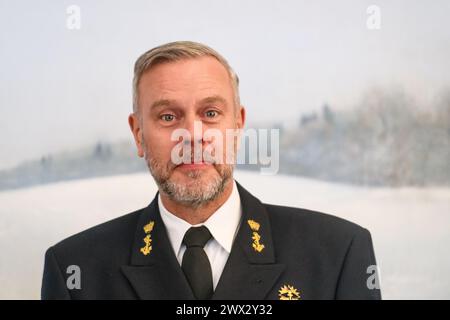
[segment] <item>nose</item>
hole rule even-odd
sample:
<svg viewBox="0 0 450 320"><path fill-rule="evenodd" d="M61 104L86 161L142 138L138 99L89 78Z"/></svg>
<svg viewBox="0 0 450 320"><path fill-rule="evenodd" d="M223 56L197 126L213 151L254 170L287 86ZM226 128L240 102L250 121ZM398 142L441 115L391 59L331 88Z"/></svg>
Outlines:
<svg viewBox="0 0 450 320"><path fill-rule="evenodd" d="M204 126L202 122L197 118L195 114L186 115L183 123L183 127L186 131L186 136L183 137L183 142L185 146L190 145L190 162L201 162L203 159L203 151L205 142L203 138L204 136ZM189 157L187 154L185 156Z"/></svg>
<svg viewBox="0 0 450 320"><path fill-rule="evenodd" d="M187 140L190 142L192 147L194 143L198 143L203 144L204 140L203 141L205 127L201 120L198 119L195 114L190 114L185 117L185 120L183 124L184 129L188 131L188 137L185 137L185 143L188 143Z"/></svg>

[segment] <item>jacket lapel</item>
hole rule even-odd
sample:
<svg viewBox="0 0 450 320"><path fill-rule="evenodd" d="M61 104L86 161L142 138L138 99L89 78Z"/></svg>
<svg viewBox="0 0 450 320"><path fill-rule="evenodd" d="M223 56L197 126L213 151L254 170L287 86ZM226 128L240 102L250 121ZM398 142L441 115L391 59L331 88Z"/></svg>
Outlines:
<svg viewBox="0 0 450 320"><path fill-rule="evenodd" d="M242 220L229 257L213 296L213 299L232 299L236 300L245 299L249 299L260 300L265 298L277 280L285 269L285 265L276 263L273 243L268 214L265 208L259 200L253 196L238 183L237 184L242 206Z"/></svg>
<svg viewBox="0 0 450 320"><path fill-rule="evenodd" d="M139 219L132 248L131 259L131 264L122 266L122 271L129 281L136 292L140 299L147 299L151 300L158 299L194 299L192 292L172 249L168 236L159 212L158 203L158 192L150 205L143 210ZM145 255L140 248L145 248L146 244L144 240L150 234L151 243L147 247L150 251ZM152 221L154 222L150 228L149 224ZM144 226L148 226L145 231Z"/></svg>
<svg viewBox="0 0 450 320"><path fill-rule="evenodd" d="M222 300L229 299L249 299L260 300L265 298L277 280L285 269L285 265L276 263L269 218L266 210L262 203L236 182L240 196L242 207L242 220L229 257L215 291L212 299ZM130 265L121 266L122 271L131 284L140 299L165 299L188 300L195 299L188 283L176 258L159 212L157 193L150 205L144 209L139 219L132 248ZM151 237L151 251L146 255L141 252L141 248L145 247L144 239L149 233ZM255 241L254 232L259 236L259 251L254 248ZM143 229L152 221L154 222L152 230L148 233ZM258 231L250 226L249 220L258 224ZM261 245L265 246L261 250Z"/></svg>

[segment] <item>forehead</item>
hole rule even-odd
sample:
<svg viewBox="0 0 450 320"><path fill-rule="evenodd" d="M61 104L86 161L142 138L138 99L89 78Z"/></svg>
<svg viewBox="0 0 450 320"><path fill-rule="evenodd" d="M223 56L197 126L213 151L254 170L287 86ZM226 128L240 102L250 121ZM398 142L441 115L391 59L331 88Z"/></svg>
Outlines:
<svg viewBox="0 0 450 320"><path fill-rule="evenodd" d="M167 98L184 98L199 94L210 94L208 95L220 94L224 95L227 99L231 97L232 93L232 89L231 80L227 70L219 61L212 57L206 56L196 58L188 59L172 62L164 62L156 65L142 75L139 84L139 94L142 99L147 101L156 99Z"/></svg>

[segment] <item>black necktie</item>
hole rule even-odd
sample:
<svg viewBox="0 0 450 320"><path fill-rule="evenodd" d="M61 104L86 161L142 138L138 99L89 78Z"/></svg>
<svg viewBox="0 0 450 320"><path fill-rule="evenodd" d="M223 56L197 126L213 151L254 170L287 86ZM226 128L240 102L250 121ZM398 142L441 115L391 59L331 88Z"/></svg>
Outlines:
<svg viewBox="0 0 450 320"><path fill-rule="evenodd" d="M212 236L208 229L204 226L199 227L191 227L186 233L182 242L186 245L186 250L183 256L182 263L182 269L190 285L196 299L205 300L211 298L213 292L212 273L210 262L203 248L206 243L210 240Z"/></svg>

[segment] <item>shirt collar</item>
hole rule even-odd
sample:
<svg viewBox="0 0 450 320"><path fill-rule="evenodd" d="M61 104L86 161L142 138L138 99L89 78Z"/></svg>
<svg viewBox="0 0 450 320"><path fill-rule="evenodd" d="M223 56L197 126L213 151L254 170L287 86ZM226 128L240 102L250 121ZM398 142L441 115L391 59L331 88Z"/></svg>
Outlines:
<svg viewBox="0 0 450 320"><path fill-rule="evenodd" d="M195 226L205 225L209 230L216 241L229 253L231 252L232 245L237 232L241 217L242 210L240 198L236 183L233 179L233 188L230 196L220 208L210 216L208 220L201 224ZM162 220L167 230L168 236L176 255L179 251L181 249L182 241L187 230L193 226L184 220L176 216L167 210L162 203L160 193L158 196L158 204Z"/></svg>

